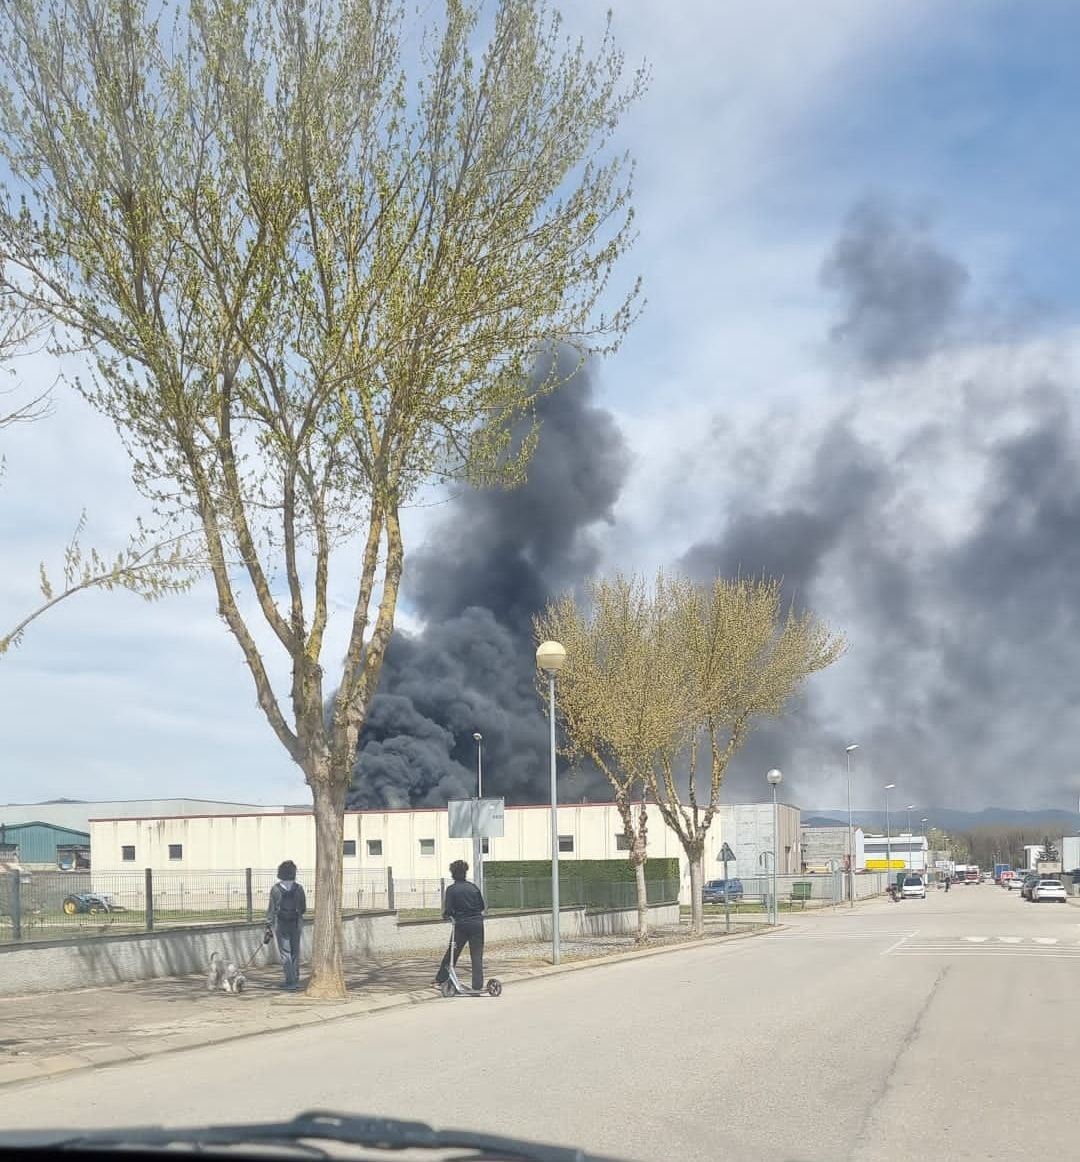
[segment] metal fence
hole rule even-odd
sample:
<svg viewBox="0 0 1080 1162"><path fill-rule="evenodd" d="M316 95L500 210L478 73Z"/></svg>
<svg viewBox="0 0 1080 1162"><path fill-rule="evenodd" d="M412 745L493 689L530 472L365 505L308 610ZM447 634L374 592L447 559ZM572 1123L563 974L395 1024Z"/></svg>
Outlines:
<svg viewBox="0 0 1080 1162"><path fill-rule="evenodd" d="M776 894L781 908L792 907L817 907L838 903L845 899L843 877L841 873L782 875L776 876ZM743 901L769 904L773 891L772 876L743 877Z"/></svg>
<svg viewBox="0 0 1080 1162"><path fill-rule="evenodd" d="M400 912L429 912L441 914L443 894L450 880L437 878L409 879L394 877L393 882L394 908Z"/></svg>
<svg viewBox="0 0 1080 1162"><path fill-rule="evenodd" d="M0 874L0 943L112 934L259 919L265 916L276 874L273 870L241 869L233 871L137 871L25 871ZM393 906L392 873L346 870L342 878L342 912L385 910ZM298 870L298 879L307 893L309 913L313 912L315 877L311 870Z"/></svg>
<svg viewBox="0 0 1080 1162"><path fill-rule="evenodd" d="M126 933L239 921L256 921L265 915L276 874L273 870L243 869L232 871L133 871L41 871L0 873L0 943ZM386 871L344 871L342 879L342 912L347 913L388 910L439 915L448 879L399 879ZM845 876L837 873L777 876L777 893L780 910L820 907L846 900ZM632 881L602 881L566 876L560 880L560 901L563 905L602 909L636 907L636 884ZM551 878L492 878L484 885L488 906L491 911L543 909L551 907ZM743 877L741 898L730 902L735 912L761 911L771 905L772 881L770 876ZM675 879L655 879L645 883L650 905L677 902L681 884ZM856 899L884 892L888 874L855 875ZM311 913L315 898L315 877L312 869L300 869L298 879L305 886Z"/></svg>
<svg viewBox="0 0 1080 1162"><path fill-rule="evenodd" d="M265 916L276 875L273 870L241 869L230 871L132 871L29 871L0 873L0 943L111 935L242 921L256 921ZM344 871L342 881L342 913L389 910L440 915L447 879L400 879L388 869L376 872ZM559 884L562 905L595 908L629 908L637 905L634 882L599 882L566 878ZM490 911L551 907L551 879L507 879L486 884ZM679 888L678 880L647 881L648 901L653 904L677 901ZM310 916L315 901L315 875L311 869L299 869L297 878L306 890Z"/></svg>
<svg viewBox="0 0 1080 1162"><path fill-rule="evenodd" d="M848 898L847 875L839 872L820 874L777 875L776 880L776 894L780 910L821 907L845 902ZM744 910L771 907L774 880L768 875L741 878L742 891L730 900L731 907ZM855 899L863 899L884 893L889 879L888 873L859 873L854 878ZM708 902L724 904L722 900L715 901Z"/></svg>

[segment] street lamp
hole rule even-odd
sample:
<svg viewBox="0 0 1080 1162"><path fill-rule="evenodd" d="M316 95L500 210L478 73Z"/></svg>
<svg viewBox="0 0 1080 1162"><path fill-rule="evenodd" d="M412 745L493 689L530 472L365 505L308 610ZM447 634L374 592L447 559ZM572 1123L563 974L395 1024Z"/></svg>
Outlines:
<svg viewBox="0 0 1080 1162"><path fill-rule="evenodd" d="M887 851L887 869L890 876L892 871L891 866L891 827L889 813L889 800L888 793L891 789L895 789L895 784L890 783L884 786L885 796L885 803Z"/></svg>
<svg viewBox="0 0 1080 1162"><path fill-rule="evenodd" d="M479 732L474 732L473 738L477 745L477 775L478 783L477 798L483 798L482 791L482 753L483 735Z"/></svg>
<svg viewBox="0 0 1080 1162"><path fill-rule="evenodd" d="M565 648L559 643L554 641L544 641L536 650L537 666L547 675L549 687L549 725L552 877L552 964L560 964L560 924L559 905L557 788L555 710L555 692L556 676L564 665L566 654Z"/></svg>
<svg viewBox="0 0 1080 1162"><path fill-rule="evenodd" d="M473 816L473 856L475 880L478 888L483 892L482 843L478 826L480 803L483 797L482 792L482 751L483 737L480 732L474 732L473 738L477 745L477 801Z"/></svg>
<svg viewBox="0 0 1080 1162"><path fill-rule="evenodd" d="M912 856L912 837L911 812L915 806L913 803L906 806L907 815L908 835L908 841L906 865L908 871L914 871Z"/></svg>
<svg viewBox="0 0 1080 1162"><path fill-rule="evenodd" d="M848 855L848 883L849 907L854 907L854 856L852 810L851 789L852 759L852 753L859 748L857 743L846 746L847 774Z"/></svg>
<svg viewBox="0 0 1080 1162"><path fill-rule="evenodd" d="M782 772L775 768L768 771L766 776L767 782L771 785L773 793L773 852L772 885L773 907L773 925L776 926L778 922L777 867L779 845L777 789L782 780Z"/></svg>
<svg viewBox="0 0 1080 1162"><path fill-rule="evenodd" d="M928 860L929 852L929 841L927 837L927 829L928 817L923 817L920 821L922 837L926 838L926 846L924 858L924 865L923 870L925 879L929 879L929 864Z"/></svg>

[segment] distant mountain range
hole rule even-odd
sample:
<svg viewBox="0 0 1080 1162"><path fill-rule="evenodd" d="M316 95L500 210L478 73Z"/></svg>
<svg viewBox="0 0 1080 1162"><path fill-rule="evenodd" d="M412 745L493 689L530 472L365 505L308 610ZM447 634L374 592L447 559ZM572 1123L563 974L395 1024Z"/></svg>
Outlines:
<svg viewBox="0 0 1080 1162"><path fill-rule="evenodd" d="M1035 832L1048 831L1054 836L1080 833L1080 813L1058 809L1029 810L995 807L989 807L977 812L948 809L921 809L912 812L912 829L918 833L921 819L925 816L928 820L928 826L959 832L990 826L1019 827ZM802 823L813 826L825 826L847 824L847 809L805 809L802 814ZM881 831L885 826L885 811L857 811L852 813L855 824ZM908 815L904 807L890 812L891 828L894 832L901 828L906 829Z"/></svg>

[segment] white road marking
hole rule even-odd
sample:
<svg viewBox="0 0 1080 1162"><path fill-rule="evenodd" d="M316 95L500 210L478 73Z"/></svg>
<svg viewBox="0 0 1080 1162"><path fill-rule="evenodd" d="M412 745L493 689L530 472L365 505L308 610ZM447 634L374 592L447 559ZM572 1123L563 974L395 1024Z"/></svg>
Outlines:
<svg viewBox="0 0 1080 1162"><path fill-rule="evenodd" d="M883 951L882 955L889 955L899 948L909 939L913 938L918 935L918 929L902 937Z"/></svg>
<svg viewBox="0 0 1080 1162"><path fill-rule="evenodd" d="M1001 956L1067 959L1080 959L1080 942L1064 941L1057 937L1033 936L993 936L977 935L955 936L936 936L928 934L913 942L909 935L894 944L884 953L907 956L938 956L955 957L976 956Z"/></svg>
<svg viewBox="0 0 1080 1162"><path fill-rule="evenodd" d="M1080 953L1062 949L1047 950L1034 948L995 948L991 945L984 948L958 947L952 949L946 948L935 949L903 947L894 954L905 957L920 956L947 956L959 958L993 958L1066 959L1080 959Z"/></svg>

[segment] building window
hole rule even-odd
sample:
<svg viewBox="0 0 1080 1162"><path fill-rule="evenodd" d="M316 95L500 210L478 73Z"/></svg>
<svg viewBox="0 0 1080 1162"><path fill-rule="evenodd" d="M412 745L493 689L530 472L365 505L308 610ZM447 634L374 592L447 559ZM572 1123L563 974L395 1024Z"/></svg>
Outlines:
<svg viewBox="0 0 1080 1162"><path fill-rule="evenodd" d="M382 857L382 841L378 839L369 839L367 842L367 853L369 857Z"/></svg>
<svg viewBox="0 0 1080 1162"><path fill-rule="evenodd" d="M558 849L560 853L574 853L574 836L570 835L558 835Z"/></svg>
<svg viewBox="0 0 1080 1162"><path fill-rule="evenodd" d="M616 850L621 851L629 851L631 847L630 841L625 833L620 833L615 835L616 843Z"/></svg>
<svg viewBox="0 0 1080 1162"><path fill-rule="evenodd" d="M122 845L122 860L126 862L134 862L136 857L134 845Z"/></svg>
<svg viewBox="0 0 1080 1162"><path fill-rule="evenodd" d="M432 838L428 839L419 839L420 856L434 856L435 852L435 840Z"/></svg>
<svg viewBox="0 0 1080 1162"><path fill-rule="evenodd" d="M168 844L168 856L169 860L182 860L183 856L183 848L182 844Z"/></svg>
<svg viewBox="0 0 1080 1162"><path fill-rule="evenodd" d="M343 856L350 857L356 857L356 840L351 839L343 840Z"/></svg>
<svg viewBox="0 0 1080 1162"><path fill-rule="evenodd" d="M490 845L488 837L481 837L481 852L485 855L490 854Z"/></svg>

